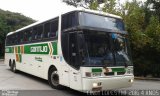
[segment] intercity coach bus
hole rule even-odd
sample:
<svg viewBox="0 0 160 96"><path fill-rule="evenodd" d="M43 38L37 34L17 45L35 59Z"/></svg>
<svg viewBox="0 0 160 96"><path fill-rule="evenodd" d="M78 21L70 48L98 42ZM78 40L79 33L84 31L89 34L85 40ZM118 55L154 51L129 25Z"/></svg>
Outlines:
<svg viewBox="0 0 160 96"><path fill-rule="evenodd" d="M134 78L133 71L133 64L131 59L131 55L130 51L128 34L125 30L125 26L121 17L111 14L101 12L97 11L87 10L73 10L62 14L54 18L49 19L42 22L35 23L25 27L9 33L6 38L5 55L5 62L13 72L22 71L35 76L48 80L49 84L54 88L60 89L64 86L80 91L99 91L115 89L119 88L130 87L133 83Z"/></svg>

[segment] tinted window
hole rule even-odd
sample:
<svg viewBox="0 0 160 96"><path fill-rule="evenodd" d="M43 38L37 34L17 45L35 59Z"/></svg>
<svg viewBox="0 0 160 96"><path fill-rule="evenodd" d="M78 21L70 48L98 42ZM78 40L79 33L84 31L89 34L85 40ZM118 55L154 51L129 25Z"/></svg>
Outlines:
<svg viewBox="0 0 160 96"><path fill-rule="evenodd" d="M11 45L11 36L8 36L6 39L6 44L7 46Z"/></svg>
<svg viewBox="0 0 160 96"><path fill-rule="evenodd" d="M57 37L58 33L58 18L56 18L51 20L50 20L36 26L34 26L31 28L26 29L16 33L9 36L7 36L6 41L6 45L8 46L10 45L23 44L34 42L34 43L37 42L42 42L47 40L51 40L51 37L53 41L53 38Z"/></svg>
<svg viewBox="0 0 160 96"><path fill-rule="evenodd" d="M11 35L11 44L14 45L15 41L15 34Z"/></svg>
<svg viewBox="0 0 160 96"><path fill-rule="evenodd" d="M28 41L29 43L32 39L32 34L33 30L31 29L29 29L28 31L27 38L28 36Z"/></svg>
<svg viewBox="0 0 160 96"><path fill-rule="evenodd" d="M77 26L78 24L78 12L73 12L66 14L62 15L62 30L66 29Z"/></svg>
<svg viewBox="0 0 160 96"><path fill-rule="evenodd" d="M67 33L63 33L62 36L62 44L61 42L62 46L62 50L63 56L67 63L70 64L69 57L69 34Z"/></svg>
<svg viewBox="0 0 160 96"><path fill-rule="evenodd" d="M22 30L20 33L19 31L20 39L20 43L23 43L24 34Z"/></svg>
<svg viewBox="0 0 160 96"><path fill-rule="evenodd" d="M43 38L45 39L49 38L47 39L57 37L58 33L58 19L55 19L50 22L45 23L44 25L44 29Z"/></svg>
<svg viewBox="0 0 160 96"><path fill-rule="evenodd" d="M42 39L43 33L42 35L43 31L43 25L41 25L37 27L37 39Z"/></svg>
<svg viewBox="0 0 160 96"><path fill-rule="evenodd" d="M18 42L17 41L18 44L21 43L21 36L19 31L17 34L17 40Z"/></svg>
<svg viewBox="0 0 160 96"><path fill-rule="evenodd" d="M49 38L52 38L57 36L58 34L58 19L51 21L51 30L49 34Z"/></svg>
<svg viewBox="0 0 160 96"><path fill-rule="evenodd" d="M82 34L78 33L74 32L76 33L72 33L64 32L66 33L62 33L62 50L63 56L66 62L73 67L77 69L79 69L82 64L84 64L84 55L86 55L86 48L84 47L85 43L84 45L84 39Z"/></svg>
<svg viewBox="0 0 160 96"><path fill-rule="evenodd" d="M49 38L49 32L50 34L51 25L49 21L48 23L44 24L44 33L43 38Z"/></svg>
<svg viewBox="0 0 160 96"><path fill-rule="evenodd" d="M37 38L38 32L37 31L37 27L33 27L32 37L32 41L35 41Z"/></svg>
<svg viewBox="0 0 160 96"><path fill-rule="evenodd" d="M24 37L23 42L27 42L28 40L28 36L27 38L28 34L28 30L25 30L24 33Z"/></svg>
<svg viewBox="0 0 160 96"><path fill-rule="evenodd" d="M118 19L110 17L104 16L93 14L82 12L81 12L79 16L80 18L80 25L84 26L93 27L107 29L118 30L122 31L126 30L124 28L124 24L122 20L120 19Z"/></svg>
<svg viewBox="0 0 160 96"><path fill-rule="evenodd" d="M18 37L19 39L18 34L18 33L15 34L14 44L19 44Z"/></svg>

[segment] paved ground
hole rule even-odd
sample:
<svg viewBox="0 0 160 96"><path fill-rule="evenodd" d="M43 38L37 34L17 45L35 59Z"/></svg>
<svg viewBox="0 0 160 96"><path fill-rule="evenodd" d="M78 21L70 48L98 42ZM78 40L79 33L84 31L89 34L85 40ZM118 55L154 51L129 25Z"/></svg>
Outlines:
<svg viewBox="0 0 160 96"><path fill-rule="evenodd" d="M3 90L1 91L0 92L0 96L6 96L5 93L7 94L8 93L14 93L18 92L18 96L76 96L79 95L77 96L87 95L70 89L69 88L65 88L65 90L60 90L52 89L49 85L47 81L22 72L16 74L11 72L3 63L4 62L0 61L0 90ZM159 90L160 88L160 81L156 81L142 80L135 80L135 81L132 87L123 89L122 90L154 90ZM139 91L135 92L137 93L130 91L127 93L131 93L130 95L134 96L136 95L140 96L143 94L137 94ZM158 93L155 95L153 96L157 96L160 95L160 90L158 95ZM16 91L14 90L19 90L21 91ZM13 90L15 91L13 92L11 91ZM141 91L139 92L143 92ZM149 94L148 96L150 96ZM24 91L25 90L27 91Z"/></svg>

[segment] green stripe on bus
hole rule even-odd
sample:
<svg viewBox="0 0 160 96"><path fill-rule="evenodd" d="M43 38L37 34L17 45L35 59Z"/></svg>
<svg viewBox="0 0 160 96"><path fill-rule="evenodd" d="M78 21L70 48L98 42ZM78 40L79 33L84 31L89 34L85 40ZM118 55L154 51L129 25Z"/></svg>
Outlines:
<svg viewBox="0 0 160 96"><path fill-rule="evenodd" d="M43 44L38 44L28 45L24 45L24 54L49 54L49 53L51 49L49 47L48 43L41 43ZM52 50L52 55L57 55L58 54L57 50L58 50L57 46L57 42L51 42L52 44L52 46L53 50L52 48L53 52ZM14 47L6 47L5 49L5 53L14 53ZM21 46L17 46L17 49L18 53L21 53Z"/></svg>
<svg viewBox="0 0 160 96"><path fill-rule="evenodd" d="M21 53L20 46L18 46L18 53Z"/></svg>
<svg viewBox="0 0 160 96"><path fill-rule="evenodd" d="M45 43L43 44L28 45L25 45L24 48L24 53L27 54L49 54L49 48L48 43Z"/></svg>
<svg viewBox="0 0 160 96"><path fill-rule="evenodd" d="M112 70L112 72L125 72L126 71L125 68L111 68Z"/></svg>
<svg viewBox="0 0 160 96"><path fill-rule="evenodd" d="M102 72L102 69L100 68L92 68L92 72Z"/></svg>
<svg viewBox="0 0 160 96"><path fill-rule="evenodd" d="M24 53L27 54L49 54L50 50L51 50L48 45L48 43L43 43L45 44L39 44L29 45L25 45L24 48ZM52 48L53 52L52 54L55 55L57 55L57 42L52 42L52 44L53 50Z"/></svg>
<svg viewBox="0 0 160 96"><path fill-rule="evenodd" d="M22 62L22 56L23 55L19 54L19 62Z"/></svg>
<svg viewBox="0 0 160 96"><path fill-rule="evenodd" d="M57 51L57 42L52 42L53 51L53 55L57 55L58 54Z"/></svg>
<svg viewBox="0 0 160 96"><path fill-rule="evenodd" d="M5 53L14 53L14 47L6 47L5 49Z"/></svg>

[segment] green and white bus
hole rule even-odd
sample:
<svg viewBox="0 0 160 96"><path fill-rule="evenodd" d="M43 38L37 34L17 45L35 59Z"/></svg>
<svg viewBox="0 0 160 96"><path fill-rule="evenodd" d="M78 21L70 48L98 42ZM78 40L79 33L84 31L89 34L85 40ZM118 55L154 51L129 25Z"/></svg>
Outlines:
<svg viewBox="0 0 160 96"><path fill-rule="evenodd" d="M134 77L133 72L133 66L131 58L129 43L128 34L125 30L124 24L122 18L118 16L101 12L89 10L73 10L62 14L54 18L46 20L42 22L35 23L15 31L8 34L6 38L5 55L5 64L7 64L13 72L16 72L17 70L22 71L41 78L48 80L49 84L54 88L62 88L62 86L66 86L75 90L82 91L98 91L129 87L133 84Z"/></svg>

